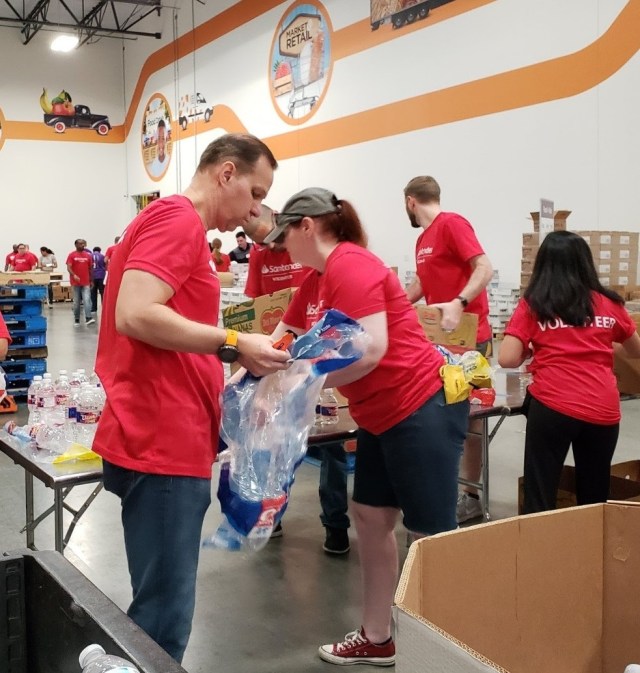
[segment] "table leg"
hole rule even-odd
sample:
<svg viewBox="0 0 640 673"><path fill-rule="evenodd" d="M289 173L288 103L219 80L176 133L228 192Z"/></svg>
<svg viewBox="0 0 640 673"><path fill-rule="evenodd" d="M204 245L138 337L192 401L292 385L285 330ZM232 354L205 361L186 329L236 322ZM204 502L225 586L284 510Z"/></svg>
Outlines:
<svg viewBox="0 0 640 673"><path fill-rule="evenodd" d="M483 515L486 522L491 520L489 509L489 449L490 441L488 425L490 419L486 418L482 418L481 444L482 466L482 491Z"/></svg>
<svg viewBox="0 0 640 673"><path fill-rule="evenodd" d="M54 496L55 540L55 550L62 554L64 553L63 530L63 508L64 496L61 489L54 488Z"/></svg>
<svg viewBox="0 0 640 673"><path fill-rule="evenodd" d="M26 523L25 527L26 537L26 544L28 549L36 550L35 545L34 524L34 487L33 476L29 471L25 470L25 502L26 510L25 515Z"/></svg>

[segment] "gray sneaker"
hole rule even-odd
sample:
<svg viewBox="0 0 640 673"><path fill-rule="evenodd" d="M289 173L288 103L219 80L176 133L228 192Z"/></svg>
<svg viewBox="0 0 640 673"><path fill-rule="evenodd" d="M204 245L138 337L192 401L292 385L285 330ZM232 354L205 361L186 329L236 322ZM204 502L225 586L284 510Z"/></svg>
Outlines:
<svg viewBox="0 0 640 673"><path fill-rule="evenodd" d="M480 517L483 515L482 504L479 498L473 498L466 492L462 492L458 494L457 507L457 519L458 523L462 523L472 519Z"/></svg>
<svg viewBox="0 0 640 673"><path fill-rule="evenodd" d="M92 317L88 319L87 319L85 324L88 325L94 324L96 322L94 318Z"/></svg>

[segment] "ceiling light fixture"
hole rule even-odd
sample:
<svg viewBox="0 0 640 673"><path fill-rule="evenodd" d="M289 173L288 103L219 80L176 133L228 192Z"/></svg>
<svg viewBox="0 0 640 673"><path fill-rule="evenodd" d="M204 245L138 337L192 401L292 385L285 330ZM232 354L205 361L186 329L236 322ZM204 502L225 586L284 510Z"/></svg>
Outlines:
<svg viewBox="0 0 640 673"><path fill-rule="evenodd" d="M51 43L51 50L59 52L67 52L71 51L77 47L79 42L79 39L77 35L58 35Z"/></svg>

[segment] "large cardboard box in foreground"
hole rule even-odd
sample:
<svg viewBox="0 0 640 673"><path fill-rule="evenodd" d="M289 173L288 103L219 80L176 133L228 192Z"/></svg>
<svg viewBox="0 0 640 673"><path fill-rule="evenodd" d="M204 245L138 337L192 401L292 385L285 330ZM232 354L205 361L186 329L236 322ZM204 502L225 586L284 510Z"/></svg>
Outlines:
<svg viewBox="0 0 640 673"><path fill-rule="evenodd" d="M223 327L246 333L256 333L271 334L282 318L291 299L292 289L285 289L268 295L264 295L248 301L226 307L223 311Z"/></svg>
<svg viewBox="0 0 640 673"><path fill-rule="evenodd" d="M446 332L441 328L440 324L442 317L440 309L424 305L417 305L416 309L419 321L428 339L434 343L449 347L456 347L460 349L472 349L476 346L478 318L477 314L463 313L459 326L451 332Z"/></svg>
<svg viewBox="0 0 640 673"><path fill-rule="evenodd" d="M410 547L396 595L396 673L457 673L461 672L544 673L622 673L629 663L640 662L640 504L612 503L513 518L450 532L419 540Z"/></svg>

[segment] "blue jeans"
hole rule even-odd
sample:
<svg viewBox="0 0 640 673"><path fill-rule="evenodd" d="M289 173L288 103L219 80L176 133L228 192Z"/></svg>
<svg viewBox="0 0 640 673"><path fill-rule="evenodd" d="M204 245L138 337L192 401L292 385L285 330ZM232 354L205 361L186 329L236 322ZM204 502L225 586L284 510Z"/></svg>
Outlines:
<svg viewBox="0 0 640 673"><path fill-rule="evenodd" d="M348 509L346 457L342 443L335 442L319 446L322 451L319 488L320 503L322 512L320 518L323 526L346 529L350 526L350 522L347 513Z"/></svg>
<svg viewBox="0 0 640 673"><path fill-rule="evenodd" d="M80 315L80 303L82 300L86 320L91 319L91 295L90 286L73 286L73 312L75 321L79 321Z"/></svg>
<svg viewBox="0 0 640 673"><path fill-rule="evenodd" d="M125 545L133 594L133 600L127 612L130 618L177 661L181 662L189 639L195 604L196 577L203 519L211 500L211 479L145 474L116 466L103 460L104 488L121 498Z"/></svg>

